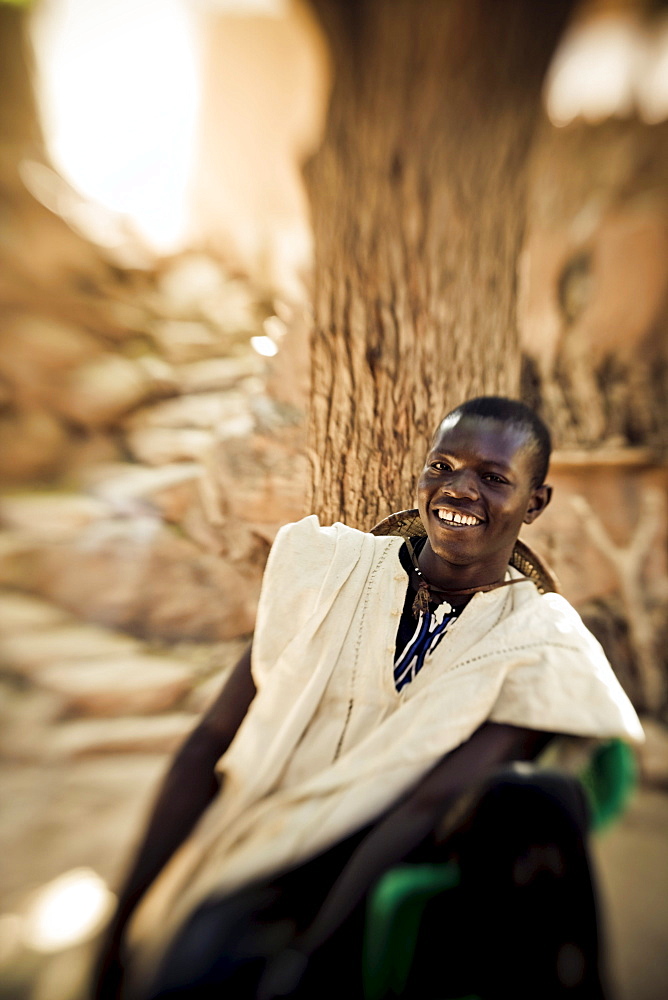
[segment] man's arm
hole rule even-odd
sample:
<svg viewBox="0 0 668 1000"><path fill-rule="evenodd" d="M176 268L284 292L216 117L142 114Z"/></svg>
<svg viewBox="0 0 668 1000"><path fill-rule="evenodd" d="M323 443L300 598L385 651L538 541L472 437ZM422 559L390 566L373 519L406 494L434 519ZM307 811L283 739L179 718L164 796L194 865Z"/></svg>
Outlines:
<svg viewBox="0 0 668 1000"><path fill-rule="evenodd" d="M310 927L297 939L285 955L285 962L280 955L275 965L269 967L258 992L258 998L265 1000L280 994L289 979L304 968L295 952L308 956L324 943L351 913L374 883L384 872L402 859L428 835L450 804L503 763L513 760L529 760L536 756L552 735L503 724L485 723L466 742L443 758L404 799L379 821L353 854L329 893Z"/></svg>
<svg viewBox="0 0 668 1000"><path fill-rule="evenodd" d="M121 970L118 961L118 949L123 930L132 911L145 891L189 833L219 789L214 770L217 761L230 745L250 706L256 691L250 668L251 646L249 645L237 664L217 699L178 751L163 782L134 862L121 889L116 913L108 930L98 973L98 998L110 998L116 995Z"/></svg>

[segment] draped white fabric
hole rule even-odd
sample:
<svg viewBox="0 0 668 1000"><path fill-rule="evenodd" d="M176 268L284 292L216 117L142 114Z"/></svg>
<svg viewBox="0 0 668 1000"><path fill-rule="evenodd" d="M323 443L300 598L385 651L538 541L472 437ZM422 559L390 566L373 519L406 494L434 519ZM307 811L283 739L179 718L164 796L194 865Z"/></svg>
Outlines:
<svg viewBox="0 0 668 1000"><path fill-rule="evenodd" d="M217 766L224 778L224 789L147 894L134 917L129 937L140 967L152 965L183 921L206 896L226 894L245 882L285 868L320 851L380 813L429 770L437 760L464 741L486 720L581 736L643 740L641 725L598 644L570 605L557 594L540 595L530 581L475 595L413 682L397 694L392 673L396 634L408 580L397 554L403 539L371 536L339 524L323 529L314 515L280 529L265 571L253 648L253 672L258 692L235 740ZM508 580L521 575L509 568Z"/></svg>

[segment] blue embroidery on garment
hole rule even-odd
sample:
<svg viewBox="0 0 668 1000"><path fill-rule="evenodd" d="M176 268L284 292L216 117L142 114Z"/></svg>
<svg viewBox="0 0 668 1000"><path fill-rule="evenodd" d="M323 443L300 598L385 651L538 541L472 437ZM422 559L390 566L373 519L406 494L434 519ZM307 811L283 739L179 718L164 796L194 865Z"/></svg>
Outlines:
<svg viewBox="0 0 668 1000"><path fill-rule="evenodd" d="M458 615L444 602L433 611L421 614L412 638L399 657L395 660L394 673L394 681L397 692L401 691L403 687L415 678L424 665L426 658L434 652L448 627Z"/></svg>

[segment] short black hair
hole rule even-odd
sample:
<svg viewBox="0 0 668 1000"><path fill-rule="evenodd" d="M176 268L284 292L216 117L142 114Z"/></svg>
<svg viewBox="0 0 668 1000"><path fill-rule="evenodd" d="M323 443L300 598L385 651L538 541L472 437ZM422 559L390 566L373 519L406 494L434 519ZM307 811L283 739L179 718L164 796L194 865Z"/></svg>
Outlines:
<svg viewBox="0 0 668 1000"><path fill-rule="evenodd" d="M506 422L525 430L531 441L532 449L535 453L532 486L537 487L544 483L547 473L552 447L550 432L544 422L530 407L518 400L497 396L480 396L462 403L444 416L443 420L453 416L473 416Z"/></svg>

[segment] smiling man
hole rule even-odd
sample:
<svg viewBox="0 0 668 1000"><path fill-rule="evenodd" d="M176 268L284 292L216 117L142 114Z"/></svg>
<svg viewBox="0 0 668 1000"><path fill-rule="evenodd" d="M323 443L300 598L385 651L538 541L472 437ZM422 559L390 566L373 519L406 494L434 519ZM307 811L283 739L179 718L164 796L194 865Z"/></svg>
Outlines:
<svg viewBox="0 0 668 1000"><path fill-rule="evenodd" d="M550 451L549 435L543 424L522 404L496 397L483 397L460 406L443 420L436 432L418 484L418 506L428 537L421 559L425 574L435 584L460 589L498 583L503 581L521 525L533 523L551 499L551 488L544 483Z"/></svg>
<svg viewBox="0 0 668 1000"><path fill-rule="evenodd" d="M321 528L315 515L280 529L266 568L253 642L219 697L177 756L163 786L141 850L127 881L104 956L98 996L139 1000L215 996L311 998L336 991L362 997L359 958L364 901L370 888L390 867L407 858L460 859L463 895L448 924L450 978L458 955L480 996L600 998L595 905L584 840L587 817L578 783L568 777L498 769L536 756L553 734L643 739L637 718L598 645L567 602L518 568L517 532L544 511L552 493L545 481L550 449L549 433L534 413L518 401L482 396L446 415L435 433L417 488L419 511L394 515L369 534L339 524ZM420 1000L442 995L439 944L433 971L425 961ZM465 794L475 798L455 826L451 816Z"/></svg>

